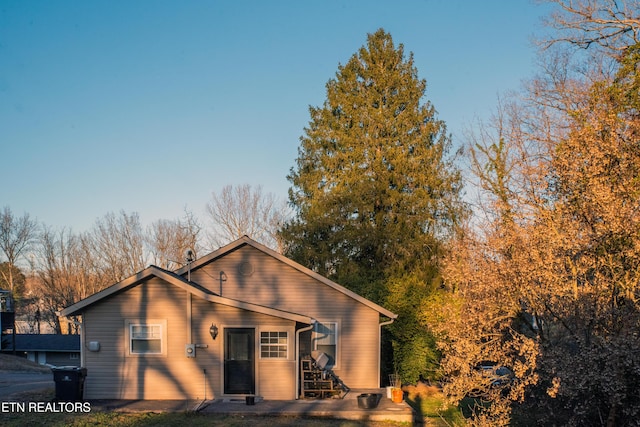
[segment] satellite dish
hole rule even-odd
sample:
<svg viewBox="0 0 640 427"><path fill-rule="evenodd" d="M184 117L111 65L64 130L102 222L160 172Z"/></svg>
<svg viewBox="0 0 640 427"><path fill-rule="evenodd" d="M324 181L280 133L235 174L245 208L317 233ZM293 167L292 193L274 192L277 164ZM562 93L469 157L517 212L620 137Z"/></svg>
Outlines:
<svg viewBox="0 0 640 427"><path fill-rule="evenodd" d="M195 253L192 249L188 249L185 253L185 257L186 261L188 264L194 261L196 256L195 257Z"/></svg>

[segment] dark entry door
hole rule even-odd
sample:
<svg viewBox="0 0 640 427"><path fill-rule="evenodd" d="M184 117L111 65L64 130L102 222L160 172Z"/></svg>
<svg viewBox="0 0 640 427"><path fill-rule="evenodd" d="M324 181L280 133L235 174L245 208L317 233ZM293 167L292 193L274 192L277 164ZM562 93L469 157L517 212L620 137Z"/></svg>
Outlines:
<svg viewBox="0 0 640 427"><path fill-rule="evenodd" d="M255 363L254 365L255 331L253 328L225 328L225 348L224 371L224 394L255 394Z"/></svg>

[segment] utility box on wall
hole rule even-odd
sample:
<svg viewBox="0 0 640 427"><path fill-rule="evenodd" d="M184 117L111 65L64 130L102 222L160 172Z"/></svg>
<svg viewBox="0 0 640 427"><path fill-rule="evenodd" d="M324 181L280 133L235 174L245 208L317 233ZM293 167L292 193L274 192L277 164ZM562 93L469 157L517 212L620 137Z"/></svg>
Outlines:
<svg viewBox="0 0 640 427"><path fill-rule="evenodd" d="M186 357L190 358L194 358L196 353L196 348L195 344L186 344L185 349L185 353Z"/></svg>

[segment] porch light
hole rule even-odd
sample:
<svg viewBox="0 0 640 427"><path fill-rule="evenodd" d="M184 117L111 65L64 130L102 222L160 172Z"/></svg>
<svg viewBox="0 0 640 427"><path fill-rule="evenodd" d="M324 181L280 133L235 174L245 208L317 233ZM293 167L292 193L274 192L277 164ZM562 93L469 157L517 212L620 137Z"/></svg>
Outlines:
<svg viewBox="0 0 640 427"><path fill-rule="evenodd" d="M213 340L215 340L218 335L218 327L214 324L212 322L211 328L210 326L209 332Z"/></svg>

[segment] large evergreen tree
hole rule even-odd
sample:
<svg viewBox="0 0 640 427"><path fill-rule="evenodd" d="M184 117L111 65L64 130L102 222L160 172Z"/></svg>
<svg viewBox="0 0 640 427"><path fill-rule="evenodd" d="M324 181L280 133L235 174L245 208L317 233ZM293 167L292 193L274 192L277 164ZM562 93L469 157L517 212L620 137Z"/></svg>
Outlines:
<svg viewBox="0 0 640 427"><path fill-rule="evenodd" d="M336 77L327 83L327 99L321 107L310 107L311 120L302 137L297 161L288 178L292 184L289 194L291 204L296 210L294 219L285 226L282 233L290 257L379 303L393 304L388 284L398 293L398 283L418 284L421 290L402 293L425 296L439 274L436 265L442 250L441 240L456 222L461 209L458 199L461 178L448 159L450 143L444 122L437 119L434 107L425 99L426 81L418 78L412 54L406 58L401 44L396 47L390 34L381 29L368 36L367 43L343 65L339 65Z"/></svg>

